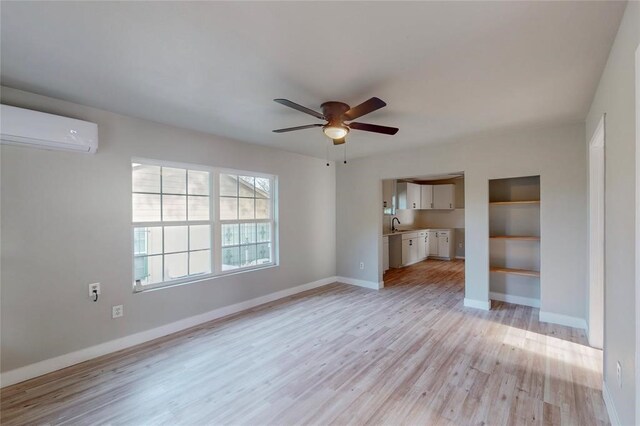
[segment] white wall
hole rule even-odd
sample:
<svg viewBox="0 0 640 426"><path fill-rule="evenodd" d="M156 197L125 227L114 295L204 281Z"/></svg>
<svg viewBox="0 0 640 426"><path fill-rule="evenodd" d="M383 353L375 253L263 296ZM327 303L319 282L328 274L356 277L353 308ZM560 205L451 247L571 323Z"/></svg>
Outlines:
<svg viewBox="0 0 640 426"><path fill-rule="evenodd" d="M525 129L490 135L480 135L449 143L354 160L345 165L338 165L337 174L337 275L373 282L381 280L381 243L382 215L378 207L381 203L381 179L445 173L456 170L465 172L466 298L482 302L488 300L489 286L489 258L488 179L537 175L541 175L541 310L568 316L580 321L585 318L587 249L586 226L586 148L584 144L584 125L577 124L550 128ZM365 262L365 270L359 270L359 262Z"/></svg>
<svg viewBox="0 0 640 426"><path fill-rule="evenodd" d="M586 120L585 144L589 143L602 114L606 112L605 147L605 317L604 342L604 380L618 416L622 424L637 424L640 419L635 418L636 389L635 384L635 323L634 319L635 283L635 151L635 51L640 42L640 2L629 2ZM622 387L618 386L616 378L616 362L621 362L623 376Z"/></svg>
<svg viewBox="0 0 640 426"><path fill-rule="evenodd" d="M93 121L99 125L100 146L96 156L5 146L1 147L1 283L1 363L3 372L236 303L335 275L335 166L326 167L326 161L127 117L2 87L2 103ZM133 156L272 173L279 176L280 266L264 270L233 275L187 285L136 294L132 293L131 212L131 160ZM87 283L102 282L102 293L98 303L89 302ZM125 317L111 320L111 305L124 304Z"/></svg>

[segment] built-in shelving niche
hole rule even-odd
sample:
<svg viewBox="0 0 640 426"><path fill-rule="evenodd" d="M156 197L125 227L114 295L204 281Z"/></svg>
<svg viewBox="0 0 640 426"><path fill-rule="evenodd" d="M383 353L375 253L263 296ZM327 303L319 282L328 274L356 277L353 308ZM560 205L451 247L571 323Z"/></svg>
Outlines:
<svg viewBox="0 0 640 426"><path fill-rule="evenodd" d="M538 307L540 301L540 176L523 177L489 180L489 202L490 208L489 221L490 243L490 299Z"/></svg>

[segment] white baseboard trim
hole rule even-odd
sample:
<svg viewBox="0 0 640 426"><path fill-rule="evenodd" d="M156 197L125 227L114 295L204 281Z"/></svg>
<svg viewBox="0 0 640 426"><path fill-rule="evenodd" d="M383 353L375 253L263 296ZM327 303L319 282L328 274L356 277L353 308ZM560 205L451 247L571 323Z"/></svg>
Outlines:
<svg viewBox="0 0 640 426"><path fill-rule="evenodd" d="M465 256L455 256L455 259L458 259L465 260Z"/></svg>
<svg viewBox="0 0 640 426"><path fill-rule="evenodd" d="M338 282L347 284L366 288L380 290L384 285L384 281L379 282L375 282L362 280L351 278L338 276L334 278Z"/></svg>
<svg viewBox="0 0 640 426"><path fill-rule="evenodd" d="M490 300L485 301L466 298L464 300L464 306L467 307L484 310L490 310L491 306L491 304Z"/></svg>
<svg viewBox="0 0 640 426"><path fill-rule="evenodd" d="M0 387L4 387L30 379L95 358L140 344L174 333L223 317L233 314L267 303L336 282L336 277L329 277L320 280L268 294L263 296L216 309L205 313L190 317L155 328L130 335L32 364L12 370L0 374Z"/></svg>
<svg viewBox="0 0 640 426"><path fill-rule="evenodd" d="M490 299L504 302L528 306L536 308L540 308L540 303L539 299L537 299L507 294L495 292L490 292Z"/></svg>
<svg viewBox="0 0 640 426"><path fill-rule="evenodd" d="M621 423L616 409L611 396L607 387L606 382L603 381L602 386L602 391L603 397L609 418L610 422L612 426L617 426L621 425Z"/></svg>
<svg viewBox="0 0 640 426"><path fill-rule="evenodd" d="M543 311L541 310L539 313L539 322L545 322L587 330L587 324L585 318L574 317L566 315Z"/></svg>

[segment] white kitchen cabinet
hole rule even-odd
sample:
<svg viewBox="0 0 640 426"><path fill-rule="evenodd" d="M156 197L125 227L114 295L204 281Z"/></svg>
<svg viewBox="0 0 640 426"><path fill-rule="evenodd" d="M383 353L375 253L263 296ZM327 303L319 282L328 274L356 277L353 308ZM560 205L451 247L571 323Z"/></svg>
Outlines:
<svg viewBox="0 0 640 426"><path fill-rule="evenodd" d="M428 234L427 239L427 256L437 256L438 252L438 248L437 231L428 231L427 234Z"/></svg>
<svg viewBox="0 0 640 426"><path fill-rule="evenodd" d="M408 234L403 234L402 239L402 265L404 266L412 264L418 261L418 254L417 233L410 233Z"/></svg>
<svg viewBox="0 0 640 426"><path fill-rule="evenodd" d="M421 193L421 209L434 209L433 202L433 185L420 185Z"/></svg>
<svg viewBox="0 0 640 426"><path fill-rule="evenodd" d="M389 215L395 214L395 210L397 206L396 197L396 180L383 180L382 184L383 188L383 213Z"/></svg>
<svg viewBox="0 0 640 426"><path fill-rule="evenodd" d="M396 184L398 203L398 209L421 209L421 190L420 185L408 182L401 182Z"/></svg>
<svg viewBox="0 0 640 426"><path fill-rule="evenodd" d="M442 185L433 185L432 191L433 195L433 203L434 209L446 209L446 210L455 208L455 184L444 184Z"/></svg>
<svg viewBox="0 0 640 426"><path fill-rule="evenodd" d="M383 271L387 271L389 268L389 238L390 237L387 236L383 237Z"/></svg>
<svg viewBox="0 0 640 426"><path fill-rule="evenodd" d="M429 257L430 253L430 235L429 231L425 231L425 234L423 238L425 242L425 259Z"/></svg>
<svg viewBox="0 0 640 426"><path fill-rule="evenodd" d="M437 243L437 254L434 255L441 258L451 259L455 256L454 252L455 246L453 239L453 234L452 230L448 230L444 231L436 231ZM434 256L433 252L431 255Z"/></svg>
<svg viewBox="0 0 640 426"><path fill-rule="evenodd" d="M408 191L408 201L407 205L409 205L411 209L421 209L421 192L420 185L411 183L409 183L407 193Z"/></svg>
<svg viewBox="0 0 640 426"><path fill-rule="evenodd" d="M455 257L455 249L453 229L430 230L426 229L418 231L408 231L383 237L383 260L385 271L390 267L397 268L410 265L428 258L445 259L450 260Z"/></svg>
<svg viewBox="0 0 640 426"><path fill-rule="evenodd" d="M437 240L438 240L437 244L438 248L438 257L447 257L448 255L449 241L449 235L442 232L439 232Z"/></svg>
<svg viewBox="0 0 640 426"><path fill-rule="evenodd" d="M428 255L427 246L428 232L426 231L419 231L418 234L417 242L418 246L418 260L424 260Z"/></svg>

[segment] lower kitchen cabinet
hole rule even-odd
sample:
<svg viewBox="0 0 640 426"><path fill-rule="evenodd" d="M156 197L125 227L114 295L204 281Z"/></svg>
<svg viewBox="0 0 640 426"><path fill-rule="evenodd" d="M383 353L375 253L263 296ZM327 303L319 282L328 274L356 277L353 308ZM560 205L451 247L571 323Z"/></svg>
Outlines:
<svg viewBox="0 0 640 426"><path fill-rule="evenodd" d="M452 260L455 256L455 247L452 228L443 230L424 230L413 232L414 231L385 236L389 244L383 242L383 254L384 270L387 271L388 267L397 268L410 265L428 258Z"/></svg>
<svg viewBox="0 0 640 426"><path fill-rule="evenodd" d="M430 253L430 256L435 256L439 258L445 258L450 260L455 257L455 247L453 239L453 233L450 229L445 231L436 231L437 247L437 252L433 253Z"/></svg>
<svg viewBox="0 0 640 426"><path fill-rule="evenodd" d="M418 240L417 238L418 246L418 259L421 260L425 259L429 256L428 245L428 231L421 231L419 232L418 233Z"/></svg>
<svg viewBox="0 0 640 426"><path fill-rule="evenodd" d="M430 231L427 231L428 236L427 240L428 246L427 248L428 256L433 256L437 255L438 251L437 231L433 231L429 230Z"/></svg>
<svg viewBox="0 0 640 426"><path fill-rule="evenodd" d="M417 234L413 233L409 234L404 234L402 237L402 265L409 265L418 261L418 241Z"/></svg>

